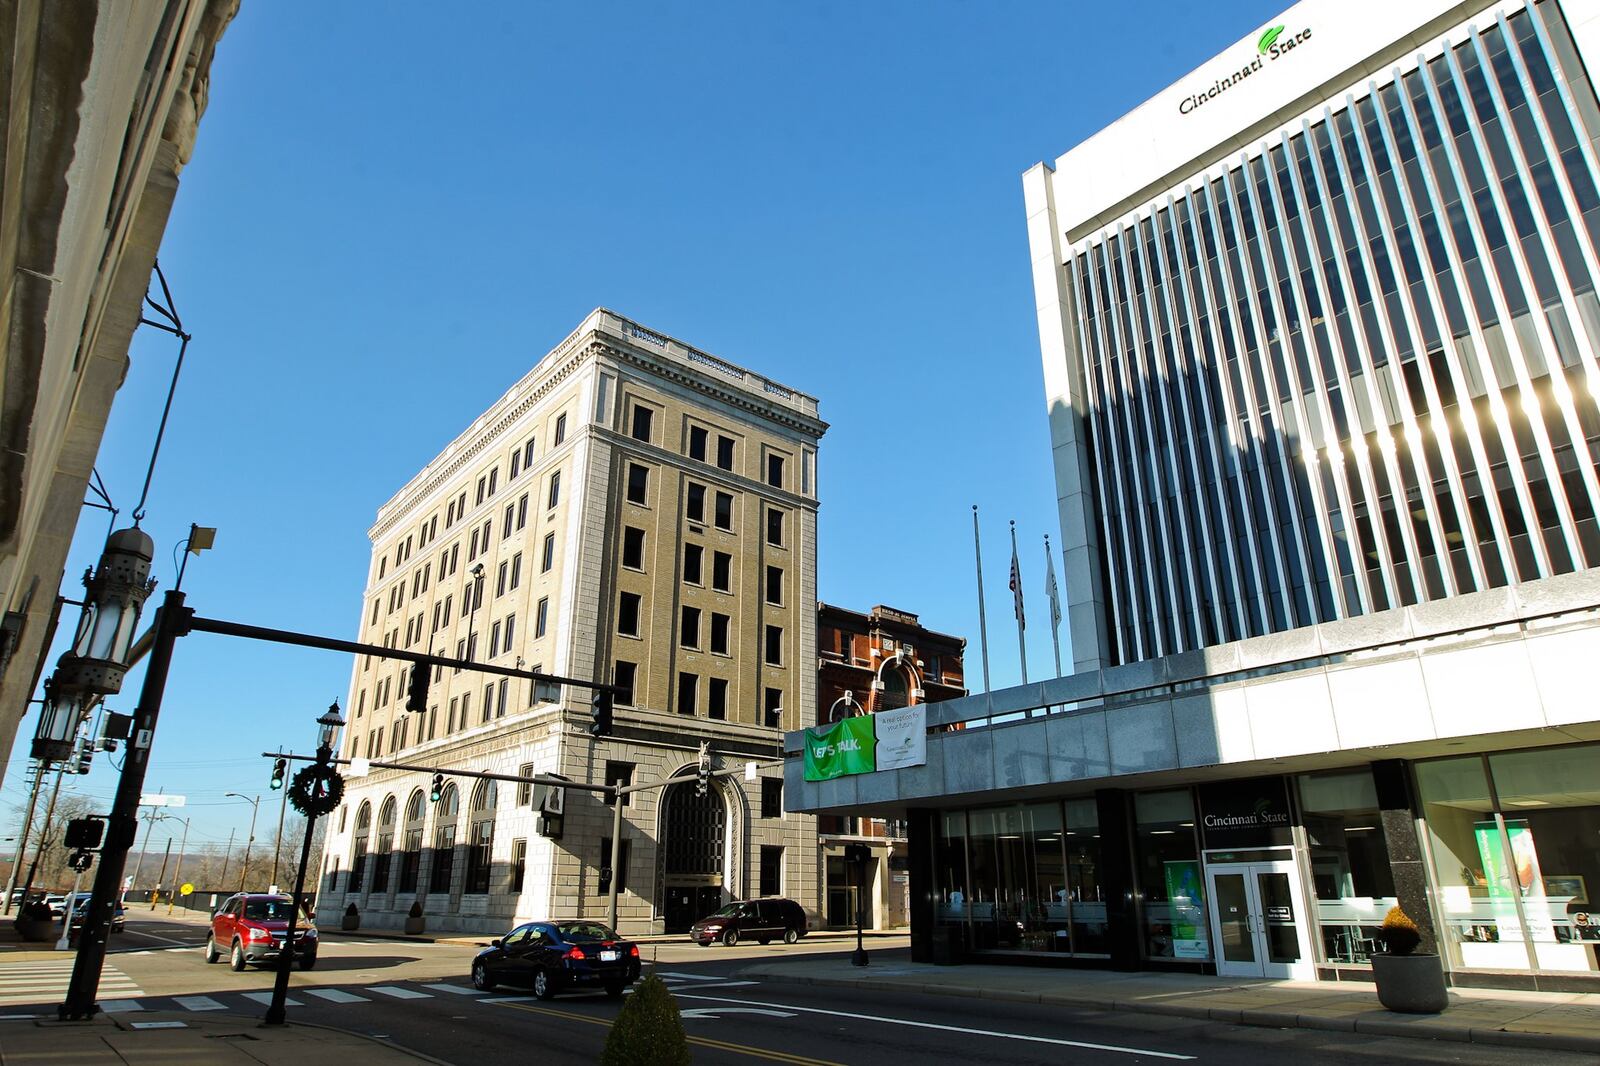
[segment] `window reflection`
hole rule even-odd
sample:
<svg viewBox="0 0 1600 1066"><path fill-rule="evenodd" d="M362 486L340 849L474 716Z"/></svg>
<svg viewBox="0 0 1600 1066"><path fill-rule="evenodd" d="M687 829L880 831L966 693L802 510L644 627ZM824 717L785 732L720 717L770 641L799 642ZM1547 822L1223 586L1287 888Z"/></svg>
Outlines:
<svg viewBox="0 0 1600 1066"><path fill-rule="evenodd" d="M1381 824L1376 792L1370 770L1301 775L1298 781L1316 901L1316 911L1326 960L1335 963L1367 963L1372 952L1382 950L1378 930L1388 909L1397 903L1389 858Z"/></svg>

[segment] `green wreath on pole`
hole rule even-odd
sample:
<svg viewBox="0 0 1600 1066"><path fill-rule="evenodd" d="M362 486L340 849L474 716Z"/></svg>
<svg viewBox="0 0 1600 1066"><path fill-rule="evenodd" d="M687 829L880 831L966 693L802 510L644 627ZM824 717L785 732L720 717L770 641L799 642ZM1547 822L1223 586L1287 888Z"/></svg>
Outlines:
<svg viewBox="0 0 1600 1066"><path fill-rule="evenodd" d="M297 811L309 817L327 815L337 808L343 797L344 783L342 776L331 766L312 764L304 767L295 774L290 784L287 798Z"/></svg>

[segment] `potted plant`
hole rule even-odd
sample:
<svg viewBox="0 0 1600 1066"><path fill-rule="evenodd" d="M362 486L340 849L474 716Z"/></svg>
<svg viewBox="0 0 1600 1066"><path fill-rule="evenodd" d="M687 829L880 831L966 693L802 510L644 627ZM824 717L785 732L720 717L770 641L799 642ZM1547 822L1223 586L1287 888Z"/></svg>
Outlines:
<svg viewBox="0 0 1600 1066"><path fill-rule="evenodd" d="M414 901L410 908L404 924L404 931L406 935L420 935L425 930L425 921L422 909L419 902Z"/></svg>
<svg viewBox="0 0 1600 1066"><path fill-rule="evenodd" d="M358 929L360 925L360 917L358 909L352 901L347 907L344 913L341 924L341 929L345 931L353 931Z"/></svg>
<svg viewBox="0 0 1600 1066"><path fill-rule="evenodd" d="M14 926L18 934L23 940L31 942L42 942L55 939L58 935L49 904L42 898L36 897L20 907L14 922Z"/></svg>
<svg viewBox="0 0 1600 1066"><path fill-rule="evenodd" d="M600 1060L601 1066L690 1066L691 1054L676 1001L661 978L653 973L639 984L634 994L625 1000L609 1032Z"/></svg>
<svg viewBox="0 0 1600 1066"><path fill-rule="evenodd" d="M1373 953L1371 962L1380 1002L1388 1010L1404 1013L1440 1013L1449 1005L1440 957L1436 954L1414 952L1422 937L1415 924L1398 905L1389 910L1382 924L1380 935L1388 948L1387 952Z"/></svg>

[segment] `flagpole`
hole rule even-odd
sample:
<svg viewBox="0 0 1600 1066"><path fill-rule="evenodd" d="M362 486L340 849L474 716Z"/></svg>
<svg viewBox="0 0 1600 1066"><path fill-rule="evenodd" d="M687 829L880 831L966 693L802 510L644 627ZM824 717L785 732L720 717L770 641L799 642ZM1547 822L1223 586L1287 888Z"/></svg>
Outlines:
<svg viewBox="0 0 1600 1066"><path fill-rule="evenodd" d="M1050 602L1055 665L1058 677L1062 676L1059 636L1059 593L1055 578L1048 534L1044 534L1047 562L1047 593Z"/></svg>
<svg viewBox="0 0 1600 1066"><path fill-rule="evenodd" d="M1012 586L1014 593L1014 604L1018 627L1019 647L1022 683L1027 684L1028 680L1024 631L1025 625L1022 608L1022 599L1020 570L1017 559L1015 524L1014 519L1009 523L1013 549L1012 572Z"/></svg>
<svg viewBox="0 0 1600 1066"><path fill-rule="evenodd" d="M983 671L984 689L986 693L990 690L990 677L987 647L986 625L981 564L981 550L978 521L978 506L973 504L973 516L979 616L980 626L980 645Z"/></svg>

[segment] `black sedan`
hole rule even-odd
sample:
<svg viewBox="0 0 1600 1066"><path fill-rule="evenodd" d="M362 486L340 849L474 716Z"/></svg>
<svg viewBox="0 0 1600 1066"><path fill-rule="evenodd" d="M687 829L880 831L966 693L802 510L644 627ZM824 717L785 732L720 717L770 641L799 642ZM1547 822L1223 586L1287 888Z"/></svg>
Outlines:
<svg viewBox="0 0 1600 1066"><path fill-rule="evenodd" d="M613 931L598 923L579 921L529 923L519 926L481 952L472 963L471 977L474 988L488 992L500 984L531 988L540 999L547 999L562 991L577 988L602 988L609 997L620 997L626 987L639 977L641 964L638 946L617 938Z"/></svg>

